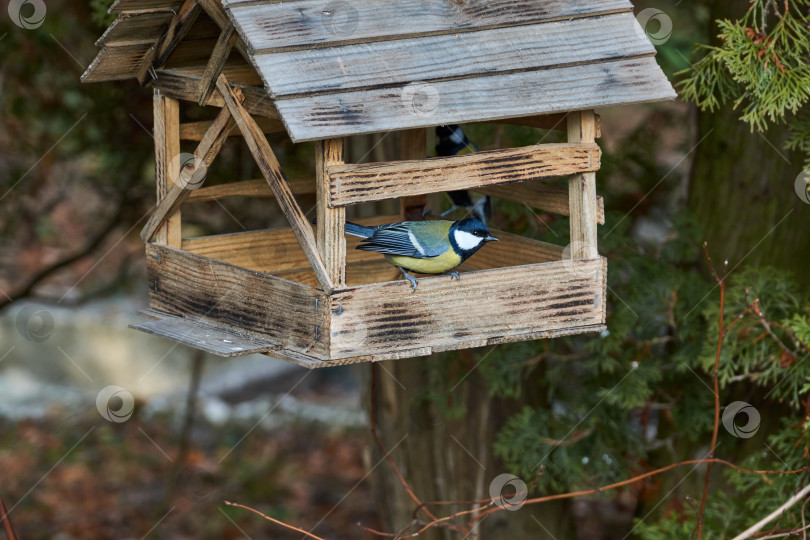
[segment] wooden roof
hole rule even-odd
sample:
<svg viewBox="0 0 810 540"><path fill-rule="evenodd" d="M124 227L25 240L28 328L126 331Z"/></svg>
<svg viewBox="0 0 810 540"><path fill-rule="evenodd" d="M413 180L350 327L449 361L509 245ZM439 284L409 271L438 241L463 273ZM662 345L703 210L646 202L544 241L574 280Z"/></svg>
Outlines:
<svg viewBox="0 0 810 540"><path fill-rule="evenodd" d="M262 80L294 142L451 123L466 123L674 98L676 93L654 60L655 49L637 23L628 0L372 0L222 0L225 11L241 36L240 49ZM98 42L104 47L83 78L88 81L133 77L140 61L166 30L181 2L177 0L118 0L111 9L121 15ZM235 50L224 73L241 62L243 71L249 67Z"/></svg>

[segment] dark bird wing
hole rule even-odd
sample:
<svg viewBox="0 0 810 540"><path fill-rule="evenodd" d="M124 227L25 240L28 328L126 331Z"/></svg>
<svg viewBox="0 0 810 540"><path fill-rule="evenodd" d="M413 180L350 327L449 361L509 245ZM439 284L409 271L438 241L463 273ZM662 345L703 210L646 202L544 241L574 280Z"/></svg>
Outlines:
<svg viewBox="0 0 810 540"><path fill-rule="evenodd" d="M416 258L426 258L438 256L450 248L449 239L449 231L452 221L426 221L424 222L406 222L382 226L377 229L372 236L362 242L356 249L376 252L384 254L406 256Z"/></svg>

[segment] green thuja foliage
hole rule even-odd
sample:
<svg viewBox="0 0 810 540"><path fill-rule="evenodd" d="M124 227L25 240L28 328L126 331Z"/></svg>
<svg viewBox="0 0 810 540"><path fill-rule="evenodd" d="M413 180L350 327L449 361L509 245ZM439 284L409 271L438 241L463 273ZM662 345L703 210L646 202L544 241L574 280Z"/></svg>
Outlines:
<svg viewBox="0 0 810 540"><path fill-rule="evenodd" d="M719 45L699 45L697 51L700 57L689 69L681 72L680 93L682 97L710 110L715 110L725 103L730 103L741 112L741 119L750 125L752 130L765 132L771 124L790 122L791 135L787 147L801 151L807 156L806 166L810 168L810 114L806 108L810 97L810 0L793 0L784 3L771 0L754 0L745 16L739 20L718 20Z"/></svg>

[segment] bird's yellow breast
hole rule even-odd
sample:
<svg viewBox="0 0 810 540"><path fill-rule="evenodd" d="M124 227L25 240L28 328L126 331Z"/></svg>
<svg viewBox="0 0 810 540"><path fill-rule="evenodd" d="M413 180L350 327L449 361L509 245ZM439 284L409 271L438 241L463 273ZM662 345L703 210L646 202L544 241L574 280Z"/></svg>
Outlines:
<svg viewBox="0 0 810 540"><path fill-rule="evenodd" d="M461 256L456 253L452 248L448 248L445 252L437 256L429 258L417 258L395 255L386 255L386 259L393 265L398 266L410 271L427 274L437 274L447 272L459 265L462 261Z"/></svg>

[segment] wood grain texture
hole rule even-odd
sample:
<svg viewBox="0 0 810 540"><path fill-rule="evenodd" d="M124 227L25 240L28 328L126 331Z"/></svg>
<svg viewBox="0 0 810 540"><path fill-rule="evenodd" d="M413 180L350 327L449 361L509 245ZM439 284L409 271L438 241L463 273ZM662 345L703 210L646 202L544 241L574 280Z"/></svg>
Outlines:
<svg viewBox="0 0 810 540"><path fill-rule="evenodd" d="M543 144L520 148L485 151L459 156L429 158L420 160L332 166L328 168L330 183L330 205L342 206L364 202L419 195L441 191L478 188L484 186L574 174L583 171L599 170L601 152L596 144L564 144Z"/></svg>
<svg viewBox="0 0 810 540"><path fill-rule="evenodd" d="M183 251L154 244L147 244L147 265L150 307L170 314L221 326L266 342L278 343L283 348L316 356L325 354L328 335L324 331L328 307L327 296L313 288Z"/></svg>
<svg viewBox="0 0 810 540"><path fill-rule="evenodd" d="M560 261L563 257L563 247L510 233L494 229L490 231L500 242L490 242L471 257L464 264L472 269L488 269L515 266L531 265L539 263Z"/></svg>
<svg viewBox="0 0 810 540"><path fill-rule="evenodd" d="M346 250L345 227L346 219L345 208L332 208L329 203L329 186L328 167L342 165L344 161L344 141L340 139L326 139L315 143L317 233L316 238L318 249L327 271L335 288L343 288L346 283Z"/></svg>
<svg viewBox="0 0 810 540"><path fill-rule="evenodd" d="M223 357L232 357L260 353L266 353L274 349L280 348L279 344L256 339L252 337L243 335L234 330L166 314L159 320L155 320L129 325L131 328L172 340L181 344Z"/></svg>
<svg viewBox="0 0 810 540"><path fill-rule="evenodd" d="M163 70L159 70L157 79L152 81L153 87L159 89L165 95L187 101L195 101L196 91L200 80L199 76ZM279 114L270 96L262 88L249 87L233 84L233 88L239 88L244 98L243 106L250 114L278 120ZM220 107L224 107L224 101L219 92L213 92L205 105Z"/></svg>
<svg viewBox="0 0 810 540"><path fill-rule="evenodd" d="M217 116L206 134L195 149L193 163L186 165L160 200L141 232L141 238L148 243L158 229L183 203L191 191L199 187L203 182L207 173L207 169L213 161L224 143L233 124L233 120L229 111L223 108Z"/></svg>
<svg viewBox="0 0 810 540"><path fill-rule="evenodd" d="M179 102L172 98L162 96L155 92L153 96L153 114L154 122L153 133L155 153L155 172L158 204L169 195L171 188L180 175L180 163L177 157L180 153L179 126ZM179 209L175 209L167 218L165 224L157 229L155 233L155 242L173 247L179 248L181 241L181 215Z"/></svg>
<svg viewBox="0 0 810 540"><path fill-rule="evenodd" d="M566 216L570 215L569 198L569 189L542 182L531 181L515 184L510 184L491 186L476 189L477 192L517 203L526 205L531 208ZM597 220L598 224L604 224L604 199L600 196L596 196L597 210Z"/></svg>
<svg viewBox="0 0 810 540"><path fill-rule="evenodd" d="M605 311L604 295L606 263L605 259L565 261L481 271L464 274L459 282L446 276L425 277L419 280L419 287L414 294L407 280L363 286L333 293L330 298L331 328L330 356L334 359L363 355L379 355L417 347L457 348L468 342L477 343L481 340L604 323ZM481 298L486 298L486 317L481 314Z"/></svg>
<svg viewBox="0 0 810 540"><path fill-rule="evenodd" d="M181 123L179 135L181 140L192 141L199 141L211 125L212 121L193 121ZM279 120L260 117L255 120L265 134L281 132L285 130L282 123ZM229 136L241 136L240 130L236 126L230 131Z"/></svg>
<svg viewBox="0 0 810 540"><path fill-rule="evenodd" d="M264 179L258 180L248 180L210 186L204 186L191 192L185 202L189 203L210 201L239 196L273 198L274 194ZM294 179L288 181L291 189L295 195L306 195L315 193L315 182L311 179Z"/></svg>
<svg viewBox="0 0 810 540"><path fill-rule="evenodd" d="M162 66L177 46L187 34L202 11L197 0L184 0L176 13L169 23L168 27L161 37L144 57L138 69L136 76L140 84L144 85L154 74L154 69Z"/></svg>
<svg viewBox="0 0 810 540"><path fill-rule="evenodd" d="M224 67L233 46L238 37L238 35L232 25L228 25L221 33L214 47L213 51L201 76L196 96L198 104L201 106L205 105L214 89L215 84Z"/></svg>
<svg viewBox="0 0 810 540"><path fill-rule="evenodd" d="M460 124L593 108L603 106L673 99L676 94L652 57L632 59L481 77L463 81L441 81L412 86L406 91L406 86L328 94L278 100L276 106L284 119L291 137L296 142L316 139L454 123Z"/></svg>
<svg viewBox="0 0 810 540"><path fill-rule="evenodd" d="M176 12L182 3L182 0L115 0L109 9L109 13L117 13L148 10L163 10Z"/></svg>
<svg viewBox="0 0 810 540"><path fill-rule="evenodd" d="M123 13L117 18L96 42L97 46L107 45L112 46L117 46L133 44L153 44L160 38L173 17L173 13L164 11L148 11L139 13Z"/></svg>
<svg viewBox="0 0 810 540"><path fill-rule="evenodd" d="M598 222L597 211L596 178L595 171L572 176L569 180L570 249L573 258L591 259L598 256L597 237L597 226ZM594 141L596 134L595 120L593 111L582 111L569 114L568 119L568 142L590 142Z"/></svg>
<svg viewBox="0 0 810 540"><path fill-rule="evenodd" d="M636 33L637 21L631 12L601 17L578 19L460 33L346 45L324 48L255 54L253 60L272 95L277 98L321 92L334 92L386 86L398 86L417 81L464 79L456 84L467 84L466 79L484 75L542 69L655 54L655 49L643 33Z"/></svg>
<svg viewBox="0 0 810 540"><path fill-rule="evenodd" d="M463 2L452 2L444 0L403 0L393 3L388 0L370 0L328 3L318 0L299 0L294 2L272 2L246 3L230 1L223 3L253 52L266 49L314 47L352 41L362 42L441 34L460 33L475 29L503 26L513 26L542 21L558 20L632 10L631 4L625 0L548 0L541 2L529 0L467 0Z"/></svg>
<svg viewBox="0 0 810 540"><path fill-rule="evenodd" d="M427 154L427 130L421 127L420 129L408 130L400 132L400 160L417 160L425 158ZM402 220L409 221L417 221L423 219L423 215L424 209L427 203L427 195L423 194L404 197L400 199L400 213Z"/></svg>
<svg viewBox="0 0 810 540"><path fill-rule="evenodd" d="M130 79L136 75L144 57L152 49L152 45L148 43L136 43L117 46L103 46L81 77L83 83Z"/></svg>
<svg viewBox="0 0 810 540"><path fill-rule="evenodd" d="M313 232L309 222L298 204L290 188L278 162L264 135L259 127L242 106L233 89L229 86L225 77L221 75L217 82L217 87L228 109L242 132L249 149L267 182L274 193L275 197L313 268L321 286L327 293L335 289L332 279L321 258Z"/></svg>

